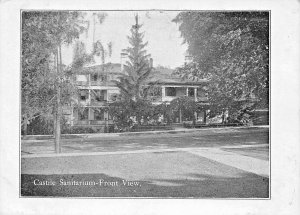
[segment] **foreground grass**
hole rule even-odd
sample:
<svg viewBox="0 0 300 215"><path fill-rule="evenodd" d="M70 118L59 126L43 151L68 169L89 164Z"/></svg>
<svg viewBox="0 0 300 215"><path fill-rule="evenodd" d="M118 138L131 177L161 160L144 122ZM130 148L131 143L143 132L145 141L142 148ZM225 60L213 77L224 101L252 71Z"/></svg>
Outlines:
<svg viewBox="0 0 300 215"><path fill-rule="evenodd" d="M268 198L269 189L268 191L269 182L268 178L260 177L259 176L255 177L248 175L238 178L227 178L213 177L206 175L195 175L196 180L161 180L158 184L148 181L138 181L129 185L127 181L121 178L113 177L103 174L74 174L72 175L22 175L21 194L23 196L73 197L168 197L187 198L191 197L206 198ZM94 182L99 184L87 185L66 185L67 182L75 182ZM54 182L57 184L53 186L49 185L34 185L34 179L36 183L42 183L43 181ZM104 181L100 186L99 182L100 180Z"/></svg>

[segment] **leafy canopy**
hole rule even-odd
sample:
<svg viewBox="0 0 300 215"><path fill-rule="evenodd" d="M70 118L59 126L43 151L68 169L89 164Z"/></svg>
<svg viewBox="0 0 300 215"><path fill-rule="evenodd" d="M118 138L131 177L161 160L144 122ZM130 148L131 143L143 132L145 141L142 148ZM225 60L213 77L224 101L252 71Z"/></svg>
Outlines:
<svg viewBox="0 0 300 215"><path fill-rule="evenodd" d="M22 12L22 81L21 85L22 89L22 116L29 120L41 115L49 115L51 116L55 102L56 93L55 88L60 86L62 90L62 96L61 103L64 104L70 99L70 95L73 91L73 87L63 72L66 67L62 65L63 70L58 75L56 63L58 59L56 55L58 47L62 45L70 45L74 39L79 38L80 34L87 30L87 23L84 19L84 14L79 12L37 12L33 11L27 12Z"/></svg>
<svg viewBox="0 0 300 215"><path fill-rule="evenodd" d="M268 12L180 12L173 21L179 24L179 29L184 40L188 45L188 54L192 57L192 62L178 69L177 73L185 77L190 76L197 78L204 78L209 80L208 91L209 98L212 108L221 113L224 109L242 109L245 103L267 107L268 105L269 79L269 16ZM244 100L244 103L239 102Z"/></svg>

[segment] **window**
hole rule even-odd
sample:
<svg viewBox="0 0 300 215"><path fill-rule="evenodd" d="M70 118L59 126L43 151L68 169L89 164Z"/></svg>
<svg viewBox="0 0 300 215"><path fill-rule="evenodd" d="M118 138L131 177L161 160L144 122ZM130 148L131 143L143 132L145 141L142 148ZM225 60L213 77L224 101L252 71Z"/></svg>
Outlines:
<svg viewBox="0 0 300 215"><path fill-rule="evenodd" d="M84 101L88 99L88 90L79 90L79 97L81 101Z"/></svg>
<svg viewBox="0 0 300 215"><path fill-rule="evenodd" d="M105 75L101 75L100 78L101 81L104 82L108 79L107 78Z"/></svg>
<svg viewBox="0 0 300 215"><path fill-rule="evenodd" d="M167 87L165 88L166 92L166 96L174 96L172 97L176 96L176 88L174 87Z"/></svg>
<svg viewBox="0 0 300 215"><path fill-rule="evenodd" d="M197 97L206 97L207 95L207 94L204 88L200 89L202 88L198 88L197 93Z"/></svg>
<svg viewBox="0 0 300 215"><path fill-rule="evenodd" d="M78 116L79 120L88 120L88 108L82 108L84 109L79 109L78 112Z"/></svg>
<svg viewBox="0 0 300 215"><path fill-rule="evenodd" d="M96 74L91 74L91 81L98 82L96 81L104 82L108 79L107 78L105 74L100 74L94 73Z"/></svg>
<svg viewBox="0 0 300 215"><path fill-rule="evenodd" d="M94 109L94 120L98 120L103 121L104 119L104 113L105 111L103 109L99 108L98 109Z"/></svg>
<svg viewBox="0 0 300 215"><path fill-rule="evenodd" d="M104 101L105 101L105 98L106 90L92 90L93 94L92 95L92 100L99 102Z"/></svg>
<svg viewBox="0 0 300 215"><path fill-rule="evenodd" d="M193 97L194 95L194 88L188 88L188 95L189 97Z"/></svg>
<svg viewBox="0 0 300 215"><path fill-rule="evenodd" d="M96 96L96 101L100 102L103 101L104 101L104 95L98 95L100 96Z"/></svg>
<svg viewBox="0 0 300 215"><path fill-rule="evenodd" d="M76 81L83 82L87 82L87 76L85 75L76 75L78 76L74 76L76 77Z"/></svg>
<svg viewBox="0 0 300 215"><path fill-rule="evenodd" d="M107 91L105 90L101 90L99 99L101 100L99 101L105 101L106 100L105 97L106 93L107 95Z"/></svg>
<svg viewBox="0 0 300 215"><path fill-rule="evenodd" d="M98 79L98 74L92 74L91 77L91 81L97 81Z"/></svg>

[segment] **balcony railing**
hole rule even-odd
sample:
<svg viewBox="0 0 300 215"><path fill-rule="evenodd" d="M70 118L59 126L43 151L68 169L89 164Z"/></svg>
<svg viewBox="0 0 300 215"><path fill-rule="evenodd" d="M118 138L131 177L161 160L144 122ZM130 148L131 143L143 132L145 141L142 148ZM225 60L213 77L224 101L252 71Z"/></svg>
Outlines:
<svg viewBox="0 0 300 215"><path fill-rule="evenodd" d="M79 99L79 101L78 99L79 104L84 106L89 105L89 100L88 99L84 100Z"/></svg>
<svg viewBox="0 0 300 215"><path fill-rule="evenodd" d="M105 105L107 102L108 101L104 99L99 101L97 100L91 100L91 103L89 104L94 105Z"/></svg>
<svg viewBox="0 0 300 215"><path fill-rule="evenodd" d="M103 120L90 120L90 125L105 125L106 122Z"/></svg>
<svg viewBox="0 0 300 215"><path fill-rule="evenodd" d="M75 124L78 125L89 125L89 120L78 120L78 122L77 120Z"/></svg>
<svg viewBox="0 0 300 215"><path fill-rule="evenodd" d="M79 86L113 86L116 84L111 81L76 81L76 84Z"/></svg>
<svg viewBox="0 0 300 215"><path fill-rule="evenodd" d="M108 84L107 81L91 81L90 84L92 86L102 86Z"/></svg>
<svg viewBox="0 0 300 215"><path fill-rule="evenodd" d="M111 120L105 120L107 121L103 120L79 120L77 121L73 124L78 125L108 125L113 124L113 121Z"/></svg>
<svg viewBox="0 0 300 215"><path fill-rule="evenodd" d="M76 81L76 84L79 86L89 86L89 82L87 81Z"/></svg>

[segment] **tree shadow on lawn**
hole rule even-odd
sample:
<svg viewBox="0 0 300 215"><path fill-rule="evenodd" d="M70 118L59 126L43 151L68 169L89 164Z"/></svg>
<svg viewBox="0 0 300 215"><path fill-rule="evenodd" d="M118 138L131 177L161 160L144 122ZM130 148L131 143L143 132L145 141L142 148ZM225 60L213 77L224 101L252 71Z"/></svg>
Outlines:
<svg viewBox="0 0 300 215"><path fill-rule="evenodd" d="M221 177L204 174L190 174L188 179L150 179L146 181L139 181L139 186L128 186L123 184L124 179L116 177L111 177L104 174L79 174L57 175L35 175L21 174L21 196L47 197L151 197L166 198L170 197L177 198L187 198L191 197L198 198L269 198L269 179L250 173L242 173L237 177ZM68 181L80 181L99 182L99 180L110 182L110 186L107 184L97 185L60 185L61 180L65 182ZM55 186L45 185L34 185L34 180L43 181L53 181L57 184ZM118 186L115 185L117 181Z"/></svg>
<svg viewBox="0 0 300 215"><path fill-rule="evenodd" d="M246 147L242 148L224 148L221 150L226 151L236 153L241 155L255 158L267 161L269 161L269 147Z"/></svg>

